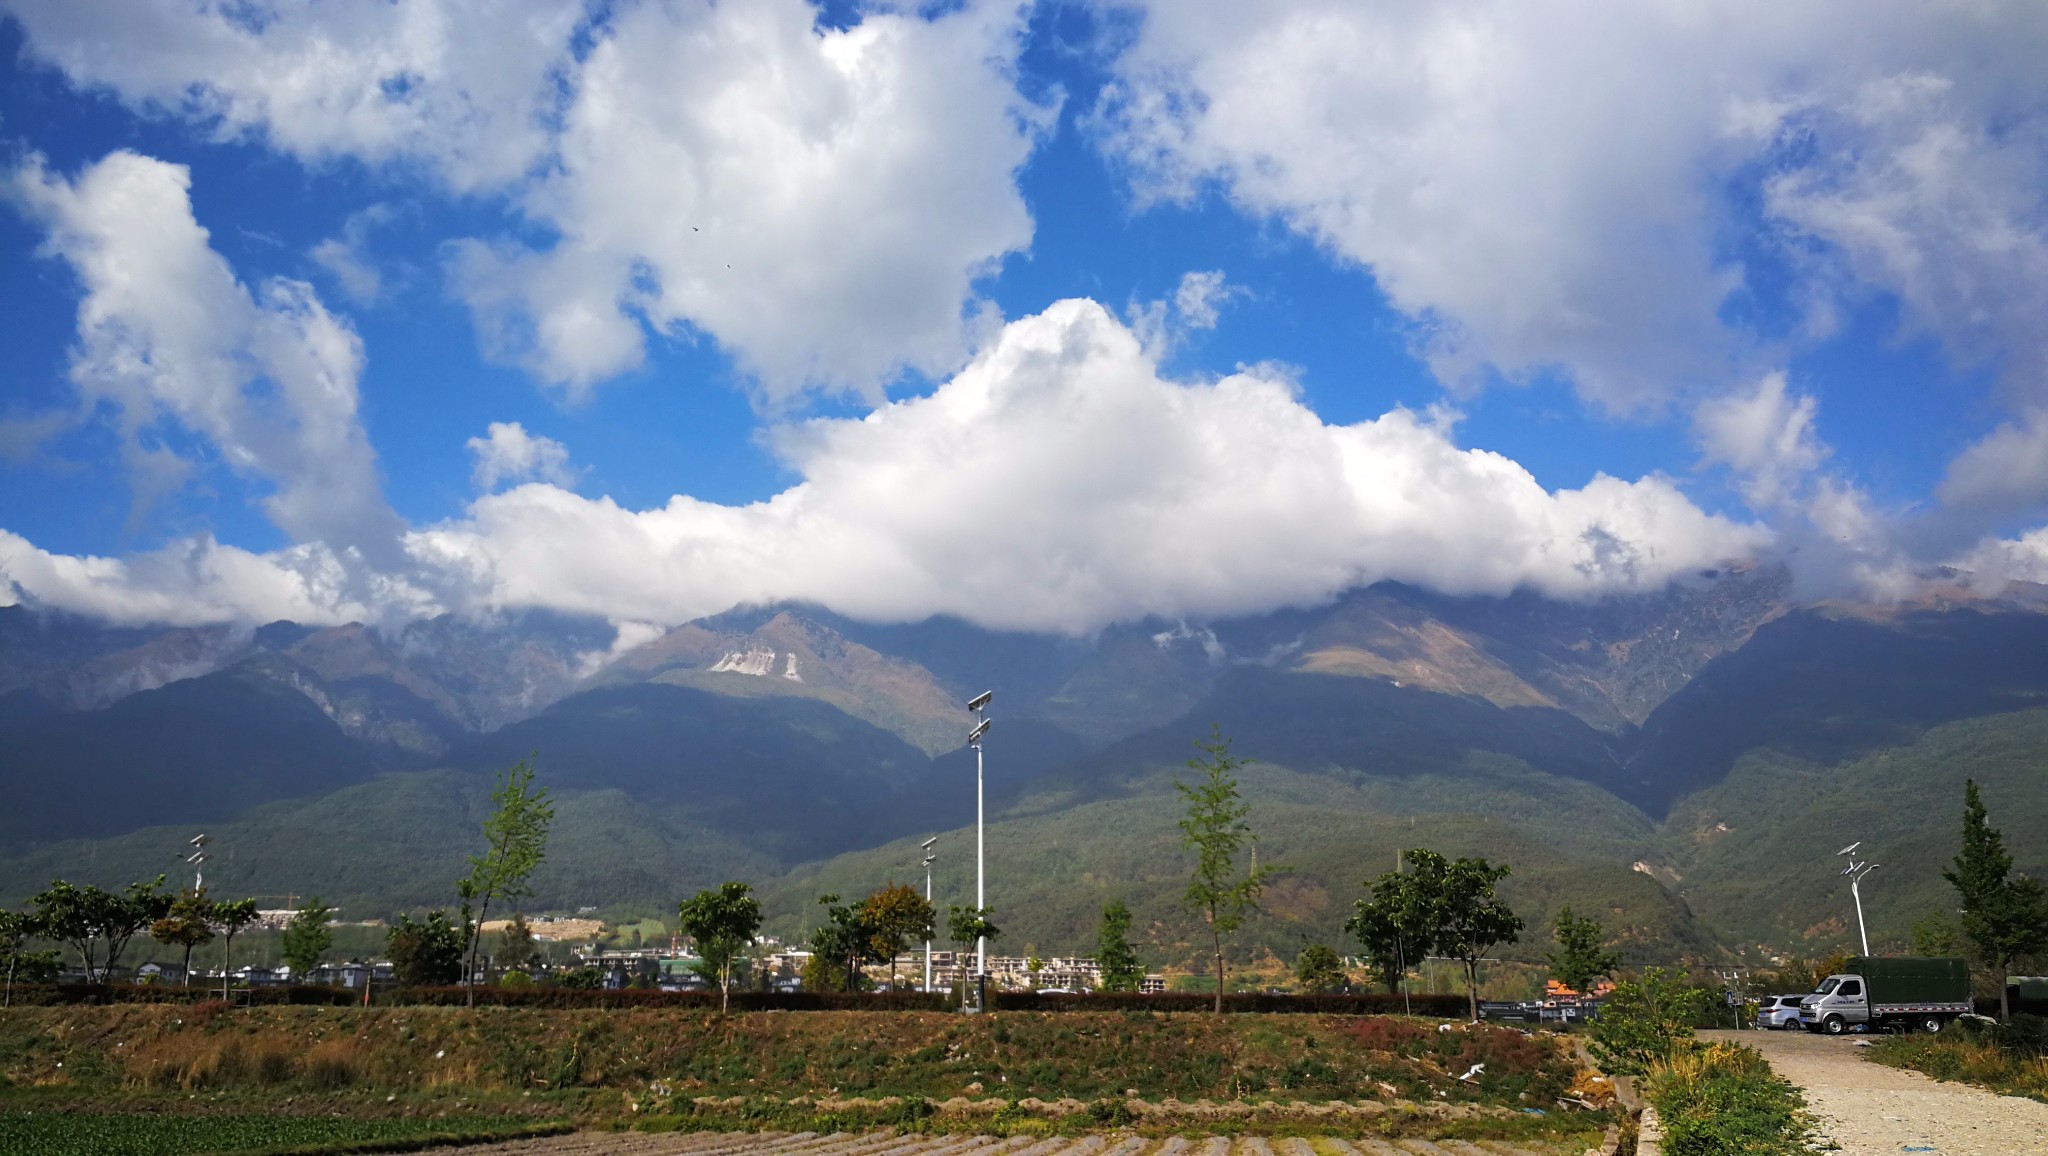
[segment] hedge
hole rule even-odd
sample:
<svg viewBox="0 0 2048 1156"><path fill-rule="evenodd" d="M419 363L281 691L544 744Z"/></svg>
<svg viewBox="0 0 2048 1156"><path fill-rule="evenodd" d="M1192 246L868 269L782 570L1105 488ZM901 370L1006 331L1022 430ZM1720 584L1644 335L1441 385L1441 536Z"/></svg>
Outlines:
<svg viewBox="0 0 2048 1156"><path fill-rule="evenodd" d="M477 1006L572 1009L715 1008L720 1003L716 991L671 992L629 989L507 988L485 985L474 989ZM1098 1011L1205 1012L1214 1007L1213 994L1178 992L1152 994L1099 992L1074 994L990 992L992 1011ZM733 1011L944 1011L953 1005L947 993L893 992L855 993L771 993L734 991L730 1001ZM127 1003L190 1003L220 998L218 988L155 985L17 984L12 999L19 1006ZM1404 1012L1402 997L1380 993L1355 995L1298 995L1239 993L1225 996L1226 1013L1298 1013L1336 1015L1390 1015ZM258 1005L359 1005L361 990L309 985L234 989L234 1002ZM372 999L377 1006L464 1006L470 993L460 986L378 989ZM1468 1013L1465 998L1457 995L1413 995L1409 1002L1417 1016L1462 1019Z"/></svg>

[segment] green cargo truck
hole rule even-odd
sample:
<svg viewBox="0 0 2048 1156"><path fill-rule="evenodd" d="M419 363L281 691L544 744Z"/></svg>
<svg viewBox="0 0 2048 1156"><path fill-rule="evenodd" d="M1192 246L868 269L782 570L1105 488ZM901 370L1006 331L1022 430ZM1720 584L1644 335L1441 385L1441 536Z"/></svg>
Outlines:
<svg viewBox="0 0 2048 1156"><path fill-rule="evenodd" d="M1857 1026L1938 1031L1955 1017L1972 1011L1969 975L1965 961L1958 958L1920 957L1851 957L1844 971L1827 977L1801 1002L1799 1021L1807 1030L1839 1035Z"/></svg>

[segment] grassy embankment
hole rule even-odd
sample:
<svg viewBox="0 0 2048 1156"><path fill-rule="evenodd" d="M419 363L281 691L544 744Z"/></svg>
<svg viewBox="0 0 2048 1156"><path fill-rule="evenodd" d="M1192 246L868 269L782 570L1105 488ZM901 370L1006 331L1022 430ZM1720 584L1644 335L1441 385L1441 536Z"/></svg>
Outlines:
<svg viewBox="0 0 2048 1156"><path fill-rule="evenodd" d="M1559 1106L1580 1074L1560 1041L1501 1028L1439 1030L1434 1023L1374 1017L1012 1012L973 1017L932 1013L710 1013L495 1009L278 1007L229 1011L216 1005L16 1009L0 1017L0 1111L201 1112L456 1120L480 1116L571 1120L592 1126L844 1128L877 1125L947 1130L1074 1131L1125 1124L1156 1132L1184 1130L1571 1138L1599 1133L1609 1116Z"/></svg>
<svg viewBox="0 0 2048 1156"><path fill-rule="evenodd" d="M1959 1024L1937 1035L1912 1034L1885 1039L1864 1052L1867 1059L1892 1066L1919 1071L1940 1080L1968 1082L2003 1093L2048 1101L2048 1018L2015 1015L2013 1023L1986 1030Z"/></svg>

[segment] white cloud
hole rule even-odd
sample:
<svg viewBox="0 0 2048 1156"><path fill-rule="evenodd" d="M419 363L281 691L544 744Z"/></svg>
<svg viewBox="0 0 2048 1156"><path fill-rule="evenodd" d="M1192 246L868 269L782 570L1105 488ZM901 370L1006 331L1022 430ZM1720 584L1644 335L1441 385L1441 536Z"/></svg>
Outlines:
<svg viewBox="0 0 2048 1156"><path fill-rule="evenodd" d="M565 486L574 481L575 471L570 468L567 447L554 439L528 433L521 423L489 423L486 437L468 439L466 445L476 459L472 477L480 490L491 491L503 482L536 479Z"/></svg>
<svg viewBox="0 0 2048 1156"><path fill-rule="evenodd" d="M360 567L347 564L321 544L300 545L268 554L257 554L201 537L181 540L155 551L124 559L50 554L9 531L0 530L0 603L23 601L124 624L147 623L190 625L219 622L258 624L282 619L322 625L433 613L437 606L417 590L384 578L364 583Z"/></svg>
<svg viewBox="0 0 2048 1156"><path fill-rule="evenodd" d="M872 398L901 370L947 373L965 358L980 305L973 280L1030 242L1033 223L1013 180L1044 127L1045 114L1018 97L1012 71L1023 23L1014 6L970 5L932 19L878 10L847 30L820 28L814 8L798 0L715 5L678 2L629 5L615 16L571 76L556 173L527 192L525 211L560 235L552 248L534 253L511 243L463 242L450 256L451 283L476 311L489 351L573 392L634 367L643 359L643 324L665 333L707 333L735 356L773 402L811 386L862 391Z"/></svg>
<svg viewBox="0 0 2048 1156"><path fill-rule="evenodd" d="M1242 288L1228 284L1222 270L1191 271L1184 274L1174 296L1174 307L1183 325L1189 329L1213 329L1219 321L1221 306L1243 292Z"/></svg>
<svg viewBox="0 0 2048 1156"><path fill-rule="evenodd" d="M549 77L567 63L571 37L586 14L581 0L397 0L375 3L308 4L279 0L0 0L0 7L21 21L31 54L54 64L78 85L108 88L133 106L168 110L211 125L222 138L254 137L309 162L349 156L375 163L397 161L418 164L463 192L515 181L546 155L546 121L557 99Z"/></svg>
<svg viewBox="0 0 2048 1156"><path fill-rule="evenodd" d="M263 505L271 520L294 539L392 564L402 524L382 499L374 456L356 413L362 345L347 323L327 312L308 284L284 279L267 280L254 294L240 283L192 215L187 169L126 151L111 154L70 181L49 172L35 155L7 178L6 191L49 236L42 252L68 262L84 288L69 375L87 411L103 406L113 414L131 470L144 490L179 483L193 466L161 445L160 431L175 425L206 440L227 467L273 486Z"/></svg>
<svg viewBox="0 0 2048 1156"><path fill-rule="evenodd" d="M1695 424L1706 464L1728 465L1738 476L1738 485L1753 510L1764 511L1784 506L1794 498L1805 481L1831 453L1818 438L1814 426L1817 404L1813 397L1788 394L1786 376L1779 371L1762 377L1748 395L1733 392L1708 399L1695 410Z"/></svg>
<svg viewBox="0 0 2048 1156"><path fill-rule="evenodd" d="M370 230L394 216L389 206L379 204L351 214L344 223L341 235L322 240L309 251L309 257L333 276L345 294L358 305L374 304L384 293L386 283L377 263L366 251Z"/></svg>
<svg viewBox="0 0 2048 1156"><path fill-rule="evenodd" d="M1970 355L2041 364L2048 149L2048 9L2028 0L1963 3L1730 1L1597 7L1566 0L1473 0L1436 6L1288 0L1258 5L1181 1L1152 5L1099 118L1106 150L1129 166L1141 196L1185 197L1213 184L1247 212L1275 217L1370 270L1395 306L1418 320L1426 352L1445 381L1468 384L1487 367L1515 377L1559 367L1596 403L1626 411L1750 377L1771 335L1723 321L1722 308L1747 276L1730 238L1801 254L1802 295L1821 307L1865 287L1900 294L1910 319ZM2048 377L2019 388L2048 391Z"/></svg>
<svg viewBox="0 0 2048 1156"><path fill-rule="evenodd" d="M914 618L943 611L995 626L1082 631L1138 613L1199 617L1316 600L1353 585L1392 577L1454 592L1501 593L1523 586L1566 597L1656 588L1677 574L1754 552L1764 532L1699 512L1668 480L1598 478L1581 490L1546 492L1523 468L1497 454L1455 447L1444 429L1403 409L1355 426L1328 427L1301 403L1286 380L1246 372L1206 385L1163 381L1135 335L1092 301L1068 301L1010 325L974 362L931 396L891 404L863 419L819 420L782 430L778 448L805 481L767 501L733 508L682 497L643 512L536 483L478 499L465 518L416 532L412 548L423 561L466 574L492 606L546 606L645 621L676 622L751 600L806 597L861 617Z"/></svg>
<svg viewBox="0 0 2048 1156"><path fill-rule="evenodd" d="M857 616L896 620L949 612L991 626L1081 632L1130 616L1202 617L1317 601L1356 584L1394 578L1456 593L1502 593L1522 587L1566 598L1656 589L1677 575L1754 553L1769 540L1765 530L1703 513L1659 475L1632 482L1601 476L1579 490L1546 491L1519 465L1497 454L1455 446L1447 423L1401 409L1351 426L1328 426L1302 404L1288 379L1250 370L1208 384L1166 381L1136 335L1095 303L1075 299L1006 326L972 364L929 396L892 403L861 419L820 419L781 429L776 447L804 480L766 501L730 507L679 495L658 509L634 510L538 481L477 498L463 517L408 534L409 562L369 606L327 576L336 566L318 548L260 558L206 545L166 560L54 559L13 538L0 555L0 572L35 599L129 617L275 617L287 603L303 618L534 606L598 614L619 622L675 623L750 601L808 598ZM497 426L483 446L521 444L512 426Z"/></svg>

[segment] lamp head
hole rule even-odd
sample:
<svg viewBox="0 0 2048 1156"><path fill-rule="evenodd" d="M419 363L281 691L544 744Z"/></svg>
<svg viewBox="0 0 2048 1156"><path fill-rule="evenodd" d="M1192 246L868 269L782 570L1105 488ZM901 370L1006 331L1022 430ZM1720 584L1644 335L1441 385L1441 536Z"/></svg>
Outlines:
<svg viewBox="0 0 2048 1156"><path fill-rule="evenodd" d="M1860 840L1838 851L1836 855L1848 855L1854 852L1860 845Z"/></svg>
<svg viewBox="0 0 2048 1156"><path fill-rule="evenodd" d="M921 848L927 851L931 850L937 841L938 836L934 836L922 842Z"/></svg>
<svg viewBox="0 0 2048 1156"><path fill-rule="evenodd" d="M973 745L978 743L992 724L992 720L982 719L971 731L967 739L968 745Z"/></svg>

